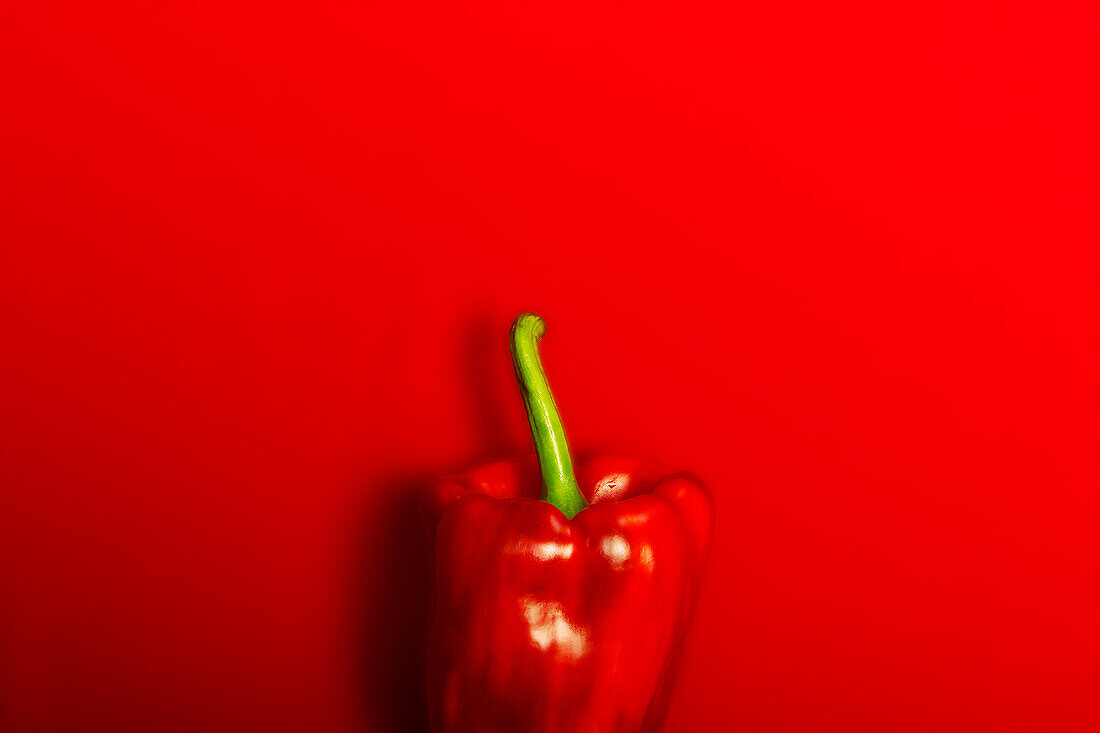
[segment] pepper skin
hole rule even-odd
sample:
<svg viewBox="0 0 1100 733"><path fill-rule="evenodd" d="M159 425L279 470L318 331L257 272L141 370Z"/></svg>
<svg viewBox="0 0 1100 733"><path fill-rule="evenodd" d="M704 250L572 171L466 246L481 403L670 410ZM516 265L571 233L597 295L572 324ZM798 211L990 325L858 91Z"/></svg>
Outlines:
<svg viewBox="0 0 1100 733"><path fill-rule="evenodd" d="M435 733L657 733L663 724L711 540L714 506L708 489L692 473L668 473L647 462L605 456L580 465L575 473L534 345L545 330L540 318L525 313L513 329L513 354L535 437L537 456L501 462L437 482L427 496L426 515L436 532L436 603L429 643L429 700ZM535 373L525 373L523 358L532 354ZM524 318L530 328L526 338L520 327Z"/></svg>

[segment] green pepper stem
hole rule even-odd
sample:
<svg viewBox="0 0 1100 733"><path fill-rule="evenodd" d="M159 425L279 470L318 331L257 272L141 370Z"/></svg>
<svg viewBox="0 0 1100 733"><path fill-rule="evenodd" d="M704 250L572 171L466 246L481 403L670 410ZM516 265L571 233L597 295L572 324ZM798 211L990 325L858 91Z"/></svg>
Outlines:
<svg viewBox="0 0 1100 733"><path fill-rule="evenodd" d="M545 320L532 313L524 313L516 318L511 330L511 350L514 367L528 417L538 459L542 485L540 498L556 506L570 520L587 505L576 480L562 423L540 361L537 344L546 332Z"/></svg>

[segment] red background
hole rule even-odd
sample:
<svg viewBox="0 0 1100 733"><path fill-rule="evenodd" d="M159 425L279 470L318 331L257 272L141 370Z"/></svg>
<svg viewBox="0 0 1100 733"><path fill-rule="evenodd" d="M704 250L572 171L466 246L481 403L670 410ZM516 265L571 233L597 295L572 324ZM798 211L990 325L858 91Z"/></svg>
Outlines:
<svg viewBox="0 0 1100 733"><path fill-rule="evenodd" d="M6 3L0 11L0 234L2 265L0 724L6 731L149 730L421 731L425 546L413 511L417 489L431 476L527 449L529 437L510 369L505 333L515 313L536 309L550 322L542 353L577 454L613 449L696 470L712 483L719 503L718 537L670 730L1094 730L1100 725L1096 465L1100 12L1093 3L942 3L886 12L852 4L629 7L321 5Z"/></svg>

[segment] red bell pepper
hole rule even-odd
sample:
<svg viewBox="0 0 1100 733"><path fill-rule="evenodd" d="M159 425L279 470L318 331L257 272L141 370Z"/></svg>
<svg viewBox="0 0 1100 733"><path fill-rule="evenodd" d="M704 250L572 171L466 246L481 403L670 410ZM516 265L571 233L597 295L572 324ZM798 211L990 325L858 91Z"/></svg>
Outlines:
<svg viewBox="0 0 1100 733"><path fill-rule="evenodd" d="M436 604L429 646L429 697L434 731L444 733L655 733L663 725L687 624L692 614L711 538L713 511L712 496L698 478L688 473L665 474L652 463L604 457L573 468L562 426L538 357L537 342L545 334L544 320L531 313L518 317L511 333L513 361L533 433L537 458L505 461L437 482L429 494L428 512L436 531Z"/></svg>

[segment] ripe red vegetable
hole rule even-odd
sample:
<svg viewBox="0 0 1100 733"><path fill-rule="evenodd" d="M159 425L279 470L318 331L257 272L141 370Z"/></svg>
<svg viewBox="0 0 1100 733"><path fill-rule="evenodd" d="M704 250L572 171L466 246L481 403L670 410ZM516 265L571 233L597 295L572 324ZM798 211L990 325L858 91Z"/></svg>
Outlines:
<svg viewBox="0 0 1100 733"><path fill-rule="evenodd" d="M513 358L534 435L537 457L501 462L439 481L429 493L428 514L436 532L436 605L429 646L429 700L436 733L655 733L663 724L680 659L685 632L693 612L711 538L714 509L710 493L697 477L686 473L667 473L647 462L605 457L580 465L576 478L558 415L538 359L536 344L546 330L541 317L524 313L512 329Z"/></svg>

